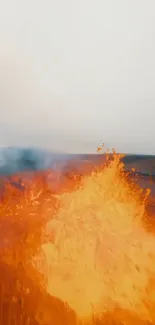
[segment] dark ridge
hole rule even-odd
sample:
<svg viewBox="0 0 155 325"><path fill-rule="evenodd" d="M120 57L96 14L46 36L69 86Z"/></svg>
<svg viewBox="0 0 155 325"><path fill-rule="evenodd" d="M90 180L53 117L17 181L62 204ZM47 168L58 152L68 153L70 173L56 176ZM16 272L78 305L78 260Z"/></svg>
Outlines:
<svg viewBox="0 0 155 325"><path fill-rule="evenodd" d="M148 159L154 159L155 161L155 156L153 155L146 155L135 154L131 155L125 155L125 157L121 159L125 162L123 163L128 163L140 161Z"/></svg>

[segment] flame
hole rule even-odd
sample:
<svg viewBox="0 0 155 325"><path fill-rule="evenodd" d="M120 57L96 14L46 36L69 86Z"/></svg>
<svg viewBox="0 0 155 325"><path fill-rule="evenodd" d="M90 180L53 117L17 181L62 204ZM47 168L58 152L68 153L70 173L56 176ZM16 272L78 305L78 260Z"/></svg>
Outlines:
<svg viewBox="0 0 155 325"><path fill-rule="evenodd" d="M155 324L155 238L154 234L148 231L146 209L149 191L144 192L129 179L124 170L124 166L119 155L113 152L113 160L108 155L104 166L95 169L79 178L73 175L71 180L62 183L55 193L45 185L44 179L37 176L26 193L22 195L11 193L11 189L7 189L0 211L1 216L5 214L5 219L1 217L1 224L10 225L13 212L15 233L9 232L5 239L5 244L18 236L18 241L6 250L2 249L1 260L8 265L15 265L15 255L11 253L16 250L16 265L22 260L25 274L43 291L38 298L38 306L35 310L37 324L50 325L53 321L53 315L47 303L43 303L42 297L46 292L48 299L55 297L76 314L76 320L85 324L101 324L127 324ZM62 320L54 320L55 325L74 324L73 317L71 322ZM37 308L41 309L42 316L37 312ZM0 233L2 239L4 231L5 227ZM32 304L30 292L29 299Z"/></svg>

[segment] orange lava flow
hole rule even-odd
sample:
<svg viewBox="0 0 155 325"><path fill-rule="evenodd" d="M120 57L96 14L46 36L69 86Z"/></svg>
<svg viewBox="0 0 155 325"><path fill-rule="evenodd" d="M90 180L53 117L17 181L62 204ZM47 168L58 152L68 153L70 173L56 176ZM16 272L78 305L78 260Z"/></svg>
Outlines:
<svg viewBox="0 0 155 325"><path fill-rule="evenodd" d="M33 318L30 323L24 323L23 318L17 324L67 325L82 324L155 324L155 235L148 231L146 224L147 220L146 208L149 192L143 193L141 189L128 179L124 171L124 166L119 156L114 153L112 160L108 160L103 167L83 175L78 182L74 176L71 181L66 179L61 188L55 193L45 185L43 178L37 176L24 195L10 194L11 188L7 190L0 208L0 234L2 244L0 248L0 282L4 275L1 269L7 266L11 267L9 272L15 272L14 278L18 279L24 288L18 290L23 298L23 307L22 311L27 319ZM17 288L9 289L10 295L8 301L12 307L11 299L17 300ZM3 303L2 287L0 284L0 308ZM4 316L2 322L2 313L0 309L0 325L4 323ZM6 319L5 325L15 324ZM14 304L11 310L15 313ZM66 312L61 313L64 307Z"/></svg>

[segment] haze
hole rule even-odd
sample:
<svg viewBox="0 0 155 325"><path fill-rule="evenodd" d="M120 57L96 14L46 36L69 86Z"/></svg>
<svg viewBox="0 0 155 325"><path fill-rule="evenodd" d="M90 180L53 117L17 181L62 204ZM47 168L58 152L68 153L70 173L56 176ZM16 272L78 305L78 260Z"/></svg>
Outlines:
<svg viewBox="0 0 155 325"><path fill-rule="evenodd" d="M154 141L155 137L155 90L155 21L154 17L155 7L155 0L55 0L4 0L0 6L0 108L1 112L0 123L0 145L27 146L39 146L63 152L95 152L97 146L104 142L108 148L114 147L119 151L134 153L155 153Z"/></svg>

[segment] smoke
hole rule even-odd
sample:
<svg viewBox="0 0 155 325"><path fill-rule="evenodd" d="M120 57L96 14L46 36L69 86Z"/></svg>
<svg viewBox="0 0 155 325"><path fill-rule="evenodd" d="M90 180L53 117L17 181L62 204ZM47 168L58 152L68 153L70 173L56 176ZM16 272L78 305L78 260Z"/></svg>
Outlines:
<svg viewBox="0 0 155 325"><path fill-rule="evenodd" d="M34 148L21 148L9 147L7 148L1 148L0 151L0 175L4 175L5 176L25 171L34 171L44 170L50 168L54 169L58 168L58 165L61 169L65 168L67 161L71 159L70 155L56 153Z"/></svg>

